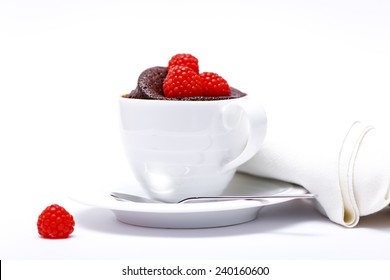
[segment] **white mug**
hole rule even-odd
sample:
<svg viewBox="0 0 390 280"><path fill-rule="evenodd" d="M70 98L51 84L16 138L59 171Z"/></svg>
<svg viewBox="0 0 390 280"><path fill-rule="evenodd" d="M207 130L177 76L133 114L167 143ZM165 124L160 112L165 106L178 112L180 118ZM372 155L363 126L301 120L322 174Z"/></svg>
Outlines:
<svg viewBox="0 0 390 280"><path fill-rule="evenodd" d="M164 202L174 202L187 197L220 195L228 185L236 171L237 167L247 161L258 152L266 134L267 121L265 112L262 106L246 96L238 98L208 101L184 101L139 99L120 97L120 114L123 143L128 161L136 178L151 197Z"/></svg>

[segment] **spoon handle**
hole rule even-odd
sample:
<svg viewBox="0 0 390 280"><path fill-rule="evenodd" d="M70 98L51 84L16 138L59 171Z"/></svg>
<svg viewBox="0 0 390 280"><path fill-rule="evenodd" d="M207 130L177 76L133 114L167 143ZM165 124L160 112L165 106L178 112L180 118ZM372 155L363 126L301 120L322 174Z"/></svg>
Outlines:
<svg viewBox="0 0 390 280"><path fill-rule="evenodd" d="M276 199L299 199L316 198L317 196L313 194L309 193L304 193L306 194L292 195L233 195L211 196L188 197L184 199L177 202L176 203L203 202L210 201L218 201L241 200L253 200ZM123 201L130 201L140 203L163 203L149 198L143 197L128 194L113 192L112 191L111 195L118 200Z"/></svg>
<svg viewBox="0 0 390 280"><path fill-rule="evenodd" d="M260 196L253 195L231 195L213 196L191 197L186 198L177 202L178 203L184 203L196 201L214 201L235 200L254 200L275 199L310 199L318 197L314 194L308 193L304 194L296 195L258 195Z"/></svg>

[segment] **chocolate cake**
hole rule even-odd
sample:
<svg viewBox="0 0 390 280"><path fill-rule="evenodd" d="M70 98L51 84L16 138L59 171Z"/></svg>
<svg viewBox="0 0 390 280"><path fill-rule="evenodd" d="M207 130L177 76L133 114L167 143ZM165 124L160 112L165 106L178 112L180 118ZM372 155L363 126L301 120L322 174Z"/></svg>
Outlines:
<svg viewBox="0 0 390 280"><path fill-rule="evenodd" d="M136 88L129 94L122 96L126 98L146 99L169 100L207 101L236 98L246 96L246 94L230 86L230 96L219 96L211 97L199 96L195 97L175 98L168 98L164 96L163 89L163 83L166 76L168 72L166 67L157 66L145 70L141 74L138 79L138 83Z"/></svg>

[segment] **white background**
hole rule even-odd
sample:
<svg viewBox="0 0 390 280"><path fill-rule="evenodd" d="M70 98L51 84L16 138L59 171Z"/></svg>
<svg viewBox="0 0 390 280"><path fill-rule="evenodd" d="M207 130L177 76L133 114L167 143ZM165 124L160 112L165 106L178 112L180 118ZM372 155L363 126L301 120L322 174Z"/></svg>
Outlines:
<svg viewBox="0 0 390 280"><path fill-rule="evenodd" d="M390 4L386 1L193 1L43 1L1 0L0 5L0 214L0 259L282 259L390 259L390 208L362 219L357 228L347 229L332 223L310 206L298 201L265 208L255 221L233 227L192 230L173 230L142 228L118 223L110 211L88 207L69 200L66 195L73 188L132 180L120 143L118 117L118 97L134 88L139 73L147 67L166 64L172 54L190 52L199 58L201 71L214 71L225 77L231 85L263 100L266 108L268 102L278 99L282 107L310 104L329 114L336 112L358 115L384 129L388 126L389 117L387 96L390 92ZM47 240L39 237L35 223L41 211L51 203L59 203L74 215L77 227L71 238L63 240Z"/></svg>

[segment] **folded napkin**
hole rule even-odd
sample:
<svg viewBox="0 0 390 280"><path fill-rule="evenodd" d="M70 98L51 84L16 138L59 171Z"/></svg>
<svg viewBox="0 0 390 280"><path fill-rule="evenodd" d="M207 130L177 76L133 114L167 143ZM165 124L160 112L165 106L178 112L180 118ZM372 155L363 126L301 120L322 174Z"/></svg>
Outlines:
<svg viewBox="0 0 390 280"><path fill-rule="evenodd" d="M325 110L310 108L298 111L286 108L282 109L276 106L270 108L266 107L268 118L268 130L266 138L261 150L249 161L238 169L239 171L263 177L281 180L301 185L310 192L318 195L318 206L322 213L328 216L331 221L347 227L353 227L358 223L360 216L368 215L376 212L390 204L390 141L387 134L383 134L371 125L367 125L345 114L333 114L332 110Z"/></svg>

